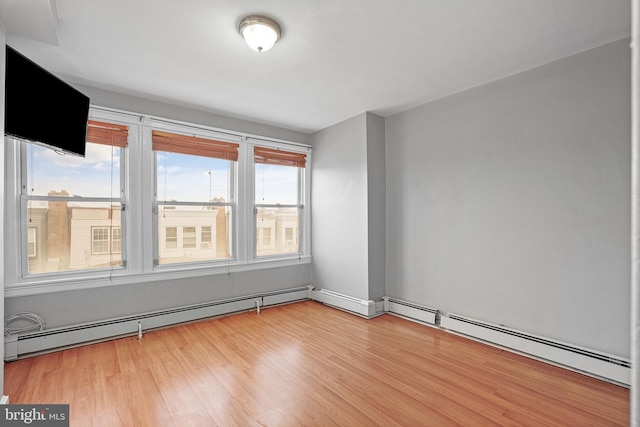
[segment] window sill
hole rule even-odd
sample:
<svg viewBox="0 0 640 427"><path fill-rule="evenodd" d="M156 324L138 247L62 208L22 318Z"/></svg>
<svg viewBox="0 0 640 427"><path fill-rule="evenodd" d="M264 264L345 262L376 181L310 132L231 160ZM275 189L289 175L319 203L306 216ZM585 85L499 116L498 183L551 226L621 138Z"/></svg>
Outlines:
<svg viewBox="0 0 640 427"><path fill-rule="evenodd" d="M5 284L4 298L18 297L68 291L81 290L111 286L116 286L159 281L208 276L222 274L229 274L241 272L293 266L311 263L311 256L297 257L262 260L256 260L250 263L231 263L227 265L221 265L202 267L162 267L153 272L135 273L127 273L123 271L103 272L99 275L78 277L64 277L30 278L14 284Z"/></svg>

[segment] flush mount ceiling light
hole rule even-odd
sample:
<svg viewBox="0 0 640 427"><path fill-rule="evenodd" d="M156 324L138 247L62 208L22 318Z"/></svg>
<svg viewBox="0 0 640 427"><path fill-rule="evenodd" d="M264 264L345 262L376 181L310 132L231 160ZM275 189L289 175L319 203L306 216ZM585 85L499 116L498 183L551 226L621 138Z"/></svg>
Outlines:
<svg viewBox="0 0 640 427"><path fill-rule="evenodd" d="M252 15L244 18L241 22L239 28L240 33L243 37L250 48L259 52L263 52L269 50L281 36L281 30L279 25L274 21L265 17Z"/></svg>

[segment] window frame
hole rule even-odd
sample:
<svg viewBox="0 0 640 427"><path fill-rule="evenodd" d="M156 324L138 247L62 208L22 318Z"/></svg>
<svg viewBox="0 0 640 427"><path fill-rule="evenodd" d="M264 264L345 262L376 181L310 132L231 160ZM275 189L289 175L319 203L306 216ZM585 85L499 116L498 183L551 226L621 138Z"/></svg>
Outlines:
<svg viewBox="0 0 640 427"><path fill-rule="evenodd" d="M122 211L125 211L127 198L128 170L127 166L128 149L129 145L119 148L119 188L113 191L118 196L106 197L77 196L73 195L65 196L31 195L28 190L29 176L28 163L29 159L27 142L17 140L13 140L16 157L16 181L19 204L19 211L15 221L19 224L18 231L18 239L20 250L20 255L17 260L18 281L43 280L83 278L103 275L107 272L111 274L116 270L127 271L126 251L121 247L120 257L121 261L120 266L96 267L55 271L29 272L29 260L33 259L28 256L29 244L28 240L29 202L106 203L110 205L119 204ZM97 118L90 110L89 121L101 122L118 126L129 126L129 124L98 115ZM93 226L90 230L89 250L92 255L101 256L110 252L96 254L93 250ZM126 215L122 214L120 220L121 236L125 236L126 222ZM111 237L109 233L109 251L111 248ZM109 146L104 144L87 141L89 143Z"/></svg>
<svg viewBox="0 0 640 427"><path fill-rule="evenodd" d="M249 145L250 159L250 172L246 175L250 177L252 222L251 229L251 256L253 262L267 262L275 260L299 259L310 256L310 189L311 159L311 148L307 146L297 145L272 143L260 140ZM256 191L255 160L254 153L255 147L281 150L287 152L306 155L305 167L297 167L297 204L256 203L255 197ZM297 235L298 245L298 251L278 254L258 255L257 250L258 228L258 212L260 208L294 208L298 210L298 231ZM278 236L278 230L274 229L271 236L272 246L277 246ZM282 239L284 240L284 230Z"/></svg>
<svg viewBox="0 0 640 427"><path fill-rule="evenodd" d="M96 268L27 274L32 258L28 258L29 248L27 227L23 227L23 218L27 218L26 204L22 198L26 156L26 143L5 136L6 222L20 225L9 229L5 234L5 256L5 295L11 298L45 293L181 279L249 271L259 271L267 268L296 266L311 263L310 226L310 208L311 146L303 143L261 137L213 127L91 105L89 119L125 125L129 128L128 146L120 154L120 177L121 193L117 201L125 208L121 213L121 252L122 266L106 266ZM233 250L233 257L219 261L155 266L158 234L156 219L156 157L151 144L151 130L201 135L239 143L238 158L233 176L237 198L228 207L232 220L230 224L232 235L230 246ZM304 176L304 208L301 212L299 253L291 255L255 258L254 186L253 145L308 153ZM39 252L42 242L37 241L36 259L43 257ZM36 233L38 241L43 232L40 228ZM212 235L212 245L216 245L216 237ZM202 239L200 227L196 237ZM276 238L275 231L271 237L273 243ZM110 242L113 250L113 230ZM77 200L83 202L88 201L84 197ZM60 201L69 199L55 198Z"/></svg>
<svg viewBox="0 0 640 427"><path fill-rule="evenodd" d="M217 159L230 161L227 182L230 201L220 202L202 202L171 200L162 200L158 184L158 153L172 154L172 151L156 150L151 150L153 166L153 227L152 231L153 239L153 269L157 271L168 271L178 269L196 269L209 267L216 268L222 265L226 266L237 263L238 232L237 209L240 153L237 160ZM230 211L230 218L228 244L229 257L224 258L168 263L160 263L160 234L159 229L160 223L159 219L162 209L167 206L199 207L213 209L220 207ZM189 126L177 126L161 122L151 121L148 131L149 135L155 131L172 133L204 139L209 139L226 143L239 144L239 140L235 140L227 135L222 135L216 132L207 131L197 127ZM178 233L177 250L189 249L194 250L203 250L198 244L198 232L200 227L196 226L196 242L195 247L184 248L184 226L177 225Z"/></svg>

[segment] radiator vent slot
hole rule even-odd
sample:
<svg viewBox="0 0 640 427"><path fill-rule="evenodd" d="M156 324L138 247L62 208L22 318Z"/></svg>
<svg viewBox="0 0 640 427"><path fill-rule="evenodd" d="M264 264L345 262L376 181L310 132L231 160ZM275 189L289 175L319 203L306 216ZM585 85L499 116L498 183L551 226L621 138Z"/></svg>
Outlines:
<svg viewBox="0 0 640 427"><path fill-rule="evenodd" d="M385 311L417 322L435 325L439 325L440 314L439 310L429 307L390 297L383 297L385 309Z"/></svg>

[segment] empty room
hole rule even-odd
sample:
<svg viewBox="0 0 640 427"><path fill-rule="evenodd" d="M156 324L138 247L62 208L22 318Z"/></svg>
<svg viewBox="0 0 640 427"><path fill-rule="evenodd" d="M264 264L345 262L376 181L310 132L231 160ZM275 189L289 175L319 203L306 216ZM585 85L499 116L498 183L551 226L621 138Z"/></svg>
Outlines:
<svg viewBox="0 0 640 427"><path fill-rule="evenodd" d="M636 364L640 334L636 236L636 139L637 59L632 0L452 1L136 0L0 0L4 128L0 181L0 267L4 324L1 425L143 426L454 425L567 426L640 425Z"/></svg>

